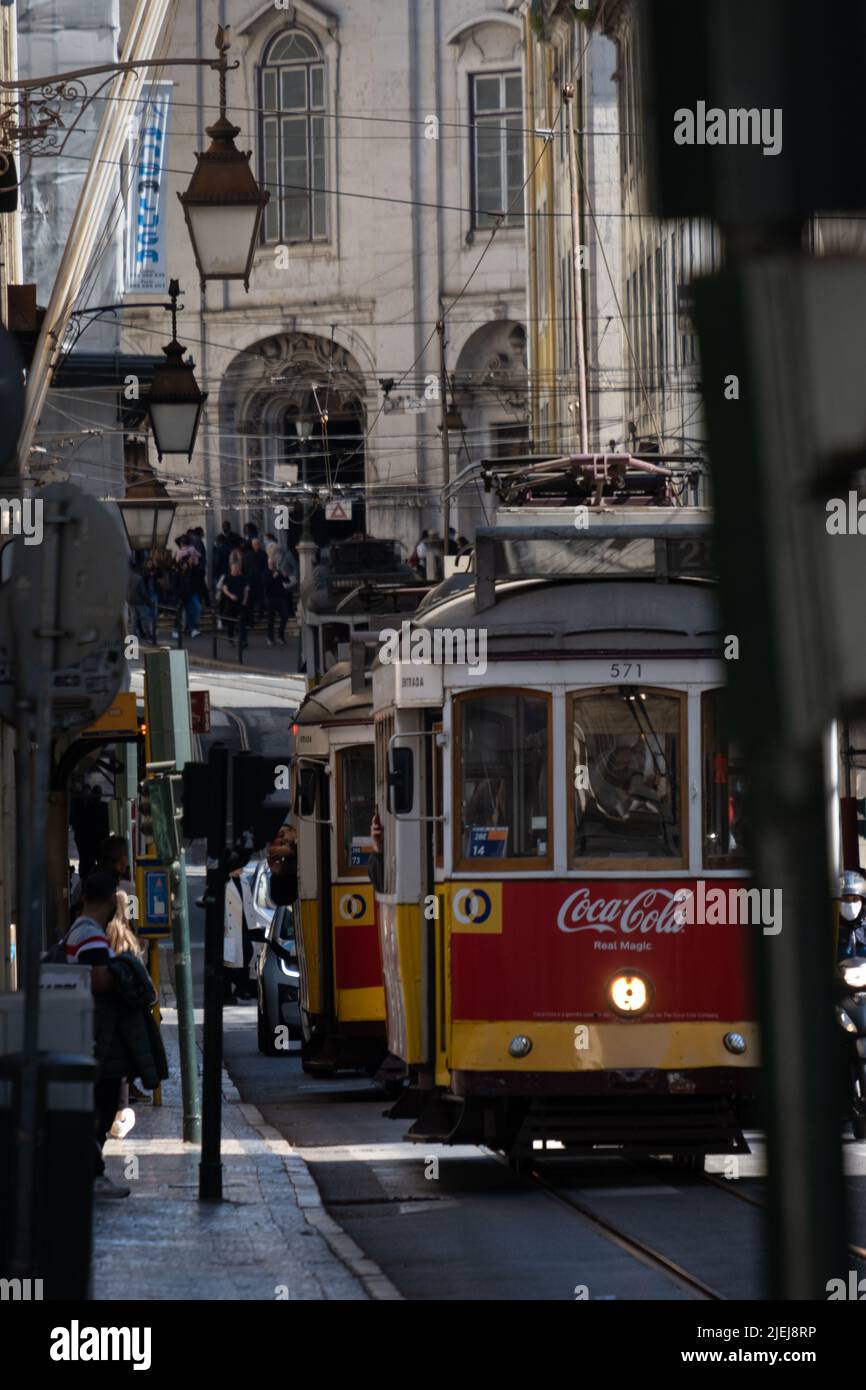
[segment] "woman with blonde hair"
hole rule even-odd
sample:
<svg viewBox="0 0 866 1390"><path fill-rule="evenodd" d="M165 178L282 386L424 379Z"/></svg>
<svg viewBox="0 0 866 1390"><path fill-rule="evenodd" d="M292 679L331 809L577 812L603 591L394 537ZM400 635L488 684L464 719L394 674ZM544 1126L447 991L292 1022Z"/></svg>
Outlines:
<svg viewBox="0 0 866 1390"><path fill-rule="evenodd" d="M127 953L133 954L143 961L145 957L145 948L140 942L130 923L129 909L130 895L122 889L118 889L116 895L117 904L115 914L107 926L106 932L112 949L116 955Z"/></svg>
<svg viewBox="0 0 866 1390"><path fill-rule="evenodd" d="M144 962L146 951L146 947L141 943L130 925L129 913L130 895L122 889L118 889L116 895L116 909L113 917L106 927L106 932L111 948L115 955L128 954L134 955ZM110 1131L112 1138L124 1139L135 1125L135 1113L129 1103L129 1080L125 1077L121 1084L117 1112Z"/></svg>

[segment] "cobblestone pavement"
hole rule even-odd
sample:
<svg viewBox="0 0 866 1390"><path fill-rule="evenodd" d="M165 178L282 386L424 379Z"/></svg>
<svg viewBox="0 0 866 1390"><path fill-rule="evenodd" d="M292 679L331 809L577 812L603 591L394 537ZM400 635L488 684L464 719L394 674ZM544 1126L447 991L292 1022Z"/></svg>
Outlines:
<svg viewBox="0 0 866 1390"><path fill-rule="evenodd" d="M162 1105L136 1104L136 1125L124 1141L109 1140L105 1149L107 1172L116 1180L126 1180L133 1191L128 1199L96 1199L94 1213L93 1299L161 1300L347 1300L392 1299L400 1296L387 1279L326 1212L305 1162L254 1107L243 1104L228 1075L223 1072L223 1202L202 1204L197 1199L199 1147L181 1141L182 1117L176 1012L169 992L161 1019L171 1073L162 1090Z"/></svg>

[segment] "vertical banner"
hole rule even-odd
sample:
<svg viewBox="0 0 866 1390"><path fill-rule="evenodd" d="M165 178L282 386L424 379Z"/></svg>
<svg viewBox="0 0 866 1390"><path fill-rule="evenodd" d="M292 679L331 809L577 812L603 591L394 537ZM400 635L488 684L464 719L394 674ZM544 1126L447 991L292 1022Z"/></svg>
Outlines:
<svg viewBox="0 0 866 1390"><path fill-rule="evenodd" d="M165 292L167 288L168 148L172 82L149 83L146 97L138 106L130 124L130 193L127 224L126 291Z"/></svg>

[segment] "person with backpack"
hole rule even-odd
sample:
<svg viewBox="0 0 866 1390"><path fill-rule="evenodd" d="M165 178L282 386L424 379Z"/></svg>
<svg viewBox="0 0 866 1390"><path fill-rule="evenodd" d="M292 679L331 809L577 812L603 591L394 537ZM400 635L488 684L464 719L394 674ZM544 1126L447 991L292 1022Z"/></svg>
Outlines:
<svg viewBox="0 0 866 1390"><path fill-rule="evenodd" d="M157 994L141 961L130 953L115 955L107 929L117 913L117 875L112 869L92 870L83 883L81 912L66 935L44 959L50 961L64 957L67 964L90 966L95 1009L95 1051L98 1075L94 1086L94 1196L123 1198L130 1194L130 1188L107 1177L102 1152L105 1140L116 1117L123 1079L139 1077L147 1089L152 1090L168 1075L166 1057L151 1010Z"/></svg>

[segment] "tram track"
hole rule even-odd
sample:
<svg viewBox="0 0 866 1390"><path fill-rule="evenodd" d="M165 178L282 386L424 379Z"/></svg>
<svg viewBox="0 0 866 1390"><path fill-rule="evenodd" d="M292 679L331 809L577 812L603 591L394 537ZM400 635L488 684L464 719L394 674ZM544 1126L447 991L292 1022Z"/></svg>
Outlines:
<svg viewBox="0 0 866 1390"><path fill-rule="evenodd" d="M600 1215L578 1199L557 1189L534 1167L530 1172L522 1171L517 1174L529 1189L534 1188L579 1218L598 1234L648 1267L669 1277L681 1288L699 1299L707 1301L728 1301L726 1296L642 1238L630 1234L618 1224ZM507 1157L498 1151L483 1149L500 1164L515 1172Z"/></svg>
<svg viewBox="0 0 866 1390"><path fill-rule="evenodd" d="M767 1204L756 1197L734 1187L729 1179L723 1179L714 1174L703 1173L694 1175L699 1184L715 1187L735 1199L748 1204L762 1211L767 1211ZM848 1241L847 1246L848 1252L856 1258L866 1262L866 1248Z"/></svg>

